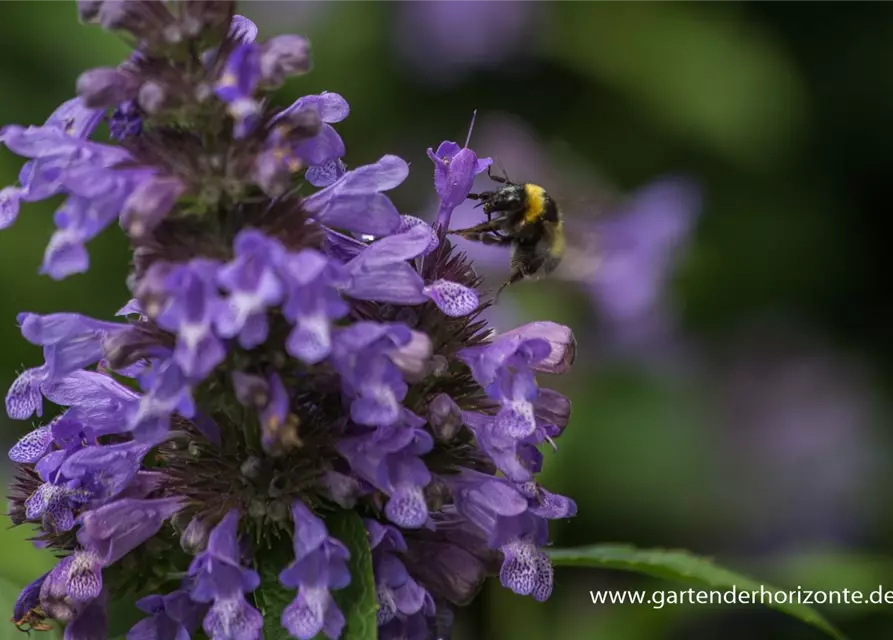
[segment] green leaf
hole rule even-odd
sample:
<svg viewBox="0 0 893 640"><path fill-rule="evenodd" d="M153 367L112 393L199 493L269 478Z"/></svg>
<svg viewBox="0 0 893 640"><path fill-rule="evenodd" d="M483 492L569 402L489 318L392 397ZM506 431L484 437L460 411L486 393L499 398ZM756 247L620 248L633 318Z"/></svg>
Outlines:
<svg viewBox="0 0 893 640"><path fill-rule="evenodd" d="M360 517L354 511L338 511L326 517L326 524L330 535L337 538L348 548L351 557L349 564L351 583L347 588L333 592L333 596L346 620L346 625L340 640L375 640L377 636L377 606L371 556L367 534ZM295 597L295 591L283 587L278 580L279 573L293 560L293 553L290 545L284 545L259 554L258 567L262 582L254 594L255 601L264 619L264 637L268 640L286 640L292 638L281 624L282 612ZM327 637L323 634L319 634L319 640Z"/></svg>
<svg viewBox="0 0 893 640"><path fill-rule="evenodd" d="M548 552L555 566L580 566L624 570L709 588L730 589L734 586L737 591L759 592L763 588L771 592L783 590L760 583L750 578L716 565L709 559L696 556L686 551L657 549L651 550L622 545L596 545L573 549L553 549ZM845 640L844 635L808 605L789 602L785 604L765 604L768 606L811 625L838 640Z"/></svg>
<svg viewBox="0 0 893 640"><path fill-rule="evenodd" d="M264 551L258 555L258 571L262 582L254 594L255 603L263 617L264 623L263 631L265 640L288 640L291 635L282 627L281 618L283 610L295 597L295 591L286 588L279 583L278 575L293 559L293 551L290 545L284 542L280 545Z"/></svg>
<svg viewBox="0 0 893 640"><path fill-rule="evenodd" d="M347 588L334 592L334 598L346 620L346 626L341 638L345 640L377 640L377 601L372 566L372 558L366 530L360 517L354 511L339 511L330 516L326 520L330 535L338 539L347 546L350 553L349 567L351 576L351 583Z"/></svg>
<svg viewBox="0 0 893 640"><path fill-rule="evenodd" d="M126 599L112 599L109 604L109 611L108 632L110 638L125 638L128 632L135 624L149 615L136 607L136 598L131 597Z"/></svg>

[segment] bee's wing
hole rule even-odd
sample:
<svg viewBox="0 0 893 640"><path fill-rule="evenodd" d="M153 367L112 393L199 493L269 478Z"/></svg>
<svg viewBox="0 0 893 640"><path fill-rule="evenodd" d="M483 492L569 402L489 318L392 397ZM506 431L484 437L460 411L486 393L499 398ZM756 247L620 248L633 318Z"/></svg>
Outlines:
<svg viewBox="0 0 893 640"><path fill-rule="evenodd" d="M647 266L665 261L688 240L700 210L700 195L695 185L687 179L671 177L658 180L605 210L595 207L565 216L566 251L562 266L555 274L566 279L591 281L599 266L610 260L618 264Z"/></svg>
<svg viewBox="0 0 893 640"><path fill-rule="evenodd" d="M608 219L592 219L586 220L571 218L564 222L565 249L562 261L553 274L556 278L572 281L592 281L603 262L634 250L637 244L636 236L630 231Z"/></svg>

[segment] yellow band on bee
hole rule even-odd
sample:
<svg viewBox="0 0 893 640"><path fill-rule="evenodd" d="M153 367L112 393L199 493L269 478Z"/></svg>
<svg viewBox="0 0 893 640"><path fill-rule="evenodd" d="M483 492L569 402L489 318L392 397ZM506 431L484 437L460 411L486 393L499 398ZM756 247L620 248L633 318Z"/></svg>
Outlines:
<svg viewBox="0 0 893 640"><path fill-rule="evenodd" d="M565 238L563 226L563 223L560 219L555 225L552 244L549 249L550 255L559 259L564 254L565 248Z"/></svg>
<svg viewBox="0 0 893 640"><path fill-rule="evenodd" d="M524 187L527 199L527 206L524 213L524 223L530 223L536 222L543 214L545 203L545 190L540 186L533 184L525 184Z"/></svg>

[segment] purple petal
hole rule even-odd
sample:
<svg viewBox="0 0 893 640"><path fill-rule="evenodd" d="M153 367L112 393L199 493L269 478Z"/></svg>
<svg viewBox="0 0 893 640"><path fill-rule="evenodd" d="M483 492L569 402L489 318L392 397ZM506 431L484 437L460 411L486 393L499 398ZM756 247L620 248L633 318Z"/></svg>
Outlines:
<svg viewBox="0 0 893 640"><path fill-rule="evenodd" d="M504 434L509 437L517 439L526 437L534 433L536 426L533 407L529 402L523 401L517 401L503 407L496 416L495 427L498 433Z"/></svg>
<svg viewBox="0 0 893 640"><path fill-rule="evenodd" d="M500 583L520 595L530 595L537 586L538 564L537 556L539 552L532 544L517 542L505 546L503 550L505 557L500 573Z"/></svg>
<svg viewBox="0 0 893 640"><path fill-rule="evenodd" d="M478 308L479 302L478 297L474 290L454 282L443 280L438 280L423 288L423 294L430 298L443 313L452 317L461 317L469 314Z"/></svg>
<svg viewBox="0 0 893 640"><path fill-rule="evenodd" d="M22 191L19 187L9 186L0 190L0 230L4 229L13 224L17 217L19 212Z"/></svg>
<svg viewBox="0 0 893 640"><path fill-rule="evenodd" d="M346 266L351 273L356 273L363 270L409 260L422 254L431 245L432 241L436 242L436 235L433 229L425 223L412 226L407 230L401 233L385 237L372 243Z"/></svg>
<svg viewBox="0 0 893 640"><path fill-rule="evenodd" d="M393 155L384 155L374 164L360 166L346 173L342 179L334 185L338 193L355 195L392 190L404 182L409 173L409 165L400 157Z"/></svg>
<svg viewBox="0 0 893 640"><path fill-rule="evenodd" d="M228 37L239 43L244 44L253 43L257 38L258 28L254 22L244 16L236 14L232 18L229 29Z"/></svg>
<svg viewBox="0 0 893 640"><path fill-rule="evenodd" d="M399 228L400 214L389 198L380 193L335 195L328 197L324 200L320 197L321 191L308 197L304 204L319 222L334 228L344 229L352 232L377 236L389 235ZM335 188L337 182L326 189Z"/></svg>
<svg viewBox="0 0 893 640"><path fill-rule="evenodd" d="M346 150L343 140L331 125L323 124L318 134L310 138L302 140L294 146L293 153L308 165L321 165L338 160L345 155Z"/></svg>
<svg viewBox="0 0 893 640"><path fill-rule="evenodd" d="M164 498L147 500L123 499L93 510L88 511L82 515L82 527L78 533L78 540L86 548L97 552L105 564L110 564L115 562L157 533L165 521L176 513L180 507L180 498Z"/></svg>
<svg viewBox="0 0 893 640"><path fill-rule="evenodd" d="M423 491L420 487L404 487L392 493L388 502L385 506L385 514L390 521L402 527L412 529L422 527L428 519L428 510Z"/></svg>
<svg viewBox="0 0 893 640"><path fill-rule="evenodd" d="M16 420L23 420L28 418L32 415L42 416L43 398L39 388L40 383L46 378L46 367L27 369L15 379L6 396L5 403L8 416Z"/></svg>
<svg viewBox="0 0 893 640"><path fill-rule="evenodd" d="M11 461L18 463L36 463L49 449L53 439L52 430L50 426L44 426L36 429L26 435L15 444L9 452L9 457Z"/></svg>
<svg viewBox="0 0 893 640"><path fill-rule="evenodd" d="M296 561L301 560L321 546L328 536L326 528L322 520L318 517L303 503L295 500L291 507L292 519L296 529L293 541L293 545Z"/></svg>
<svg viewBox="0 0 893 640"><path fill-rule="evenodd" d="M286 348L289 354L308 364L315 364L321 362L331 353L332 345L330 325L329 320L322 313L315 316L299 318L294 328L287 337Z"/></svg>
<svg viewBox="0 0 893 640"><path fill-rule="evenodd" d="M327 589L323 588L305 588L299 592L295 600L284 609L282 616L282 624L292 635L303 640L310 640L322 631L332 640L339 638L345 622L344 618Z"/></svg>
<svg viewBox="0 0 893 640"><path fill-rule="evenodd" d="M312 185L318 187L325 187L331 185L345 174L346 170L344 163L338 157L323 164L310 166L305 172L305 179Z"/></svg>
<svg viewBox="0 0 893 640"><path fill-rule="evenodd" d="M349 114L349 106L346 100L340 95L336 93L324 92L317 95L304 96L297 101L286 110L288 112L308 108L308 107L316 109L320 115L322 121L328 123L336 123L345 119Z"/></svg>
<svg viewBox="0 0 893 640"><path fill-rule="evenodd" d="M427 222L415 216L404 214L401 219L401 225L400 232L402 233L407 231L414 227L421 225L424 225L430 228ZM427 255L439 246L440 242L438 235L434 232L431 237L431 241L422 254Z"/></svg>
<svg viewBox="0 0 893 640"><path fill-rule="evenodd" d="M461 147L456 142L450 141L443 141L438 147L435 156L438 159L443 159L450 160L461 151Z"/></svg>
<svg viewBox="0 0 893 640"><path fill-rule="evenodd" d="M203 628L212 639L227 640L260 640L262 636L263 618L260 612L249 604L241 594L237 596L216 599L204 619Z"/></svg>
<svg viewBox="0 0 893 640"><path fill-rule="evenodd" d="M392 264L385 267L364 270L353 275L351 282L345 291L347 295L356 299L410 305L421 304L429 299L422 293L424 287L424 283L420 275L409 263L402 262Z"/></svg>

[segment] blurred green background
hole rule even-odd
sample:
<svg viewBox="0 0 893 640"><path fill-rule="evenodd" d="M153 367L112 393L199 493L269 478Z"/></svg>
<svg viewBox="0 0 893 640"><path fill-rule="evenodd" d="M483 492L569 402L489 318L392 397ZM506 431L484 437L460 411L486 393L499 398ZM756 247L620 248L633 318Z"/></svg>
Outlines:
<svg viewBox="0 0 893 640"><path fill-rule="evenodd" d="M482 155L497 155L515 180L538 180L560 200L566 191L569 226L598 228L603 192L630 192L666 174L687 174L700 186L702 206L685 240L655 259L631 260L630 282L659 275L655 300L636 318L611 316L611 298L595 285L564 280L520 285L506 295L494 320L507 326L542 317L573 325L580 350L575 373L552 382L574 401L574 420L547 461L544 484L577 500L580 515L553 528L558 546L624 541L644 546L684 547L779 586L808 589L893 587L893 521L888 513L890 455L889 402L893 369L889 267L889 151L893 145L893 88L887 64L893 55L893 4L769 3L250 2L241 11L258 22L262 37L285 31L308 35L314 44L316 70L283 89L282 102L325 89L343 94L353 111L340 128L352 166L395 152L414 165L409 180L392 195L403 211L432 218L431 168L424 149L446 139L463 140L470 113L480 110L473 146ZM675 587L610 571L558 570L553 598L541 606L492 585L458 619L455 638L548 638L627 640L819 638L819 633L760 607L593 606L588 590ZM36 274L51 229L54 202L28 206L13 227L0 235L0 387L6 388L21 368L38 364L41 355L18 335L15 313L72 310L107 318L126 301L127 248L117 227L90 244L91 271L58 283ZM0 2L0 123L37 124L73 93L76 77L87 67L116 65L128 52L114 36L77 23L74 2ZM8 609L17 590L53 563L17 530L0 530L0 599ZM890 605L820 608L853 639L889 638L893 627ZM21 161L5 150L0 153L0 185L14 183ZM31 427L0 418L6 446ZM483 270L494 286L506 275L507 265ZM0 627L0 638L20 638L12 624Z"/></svg>

